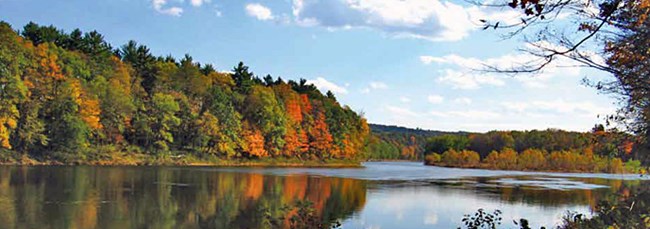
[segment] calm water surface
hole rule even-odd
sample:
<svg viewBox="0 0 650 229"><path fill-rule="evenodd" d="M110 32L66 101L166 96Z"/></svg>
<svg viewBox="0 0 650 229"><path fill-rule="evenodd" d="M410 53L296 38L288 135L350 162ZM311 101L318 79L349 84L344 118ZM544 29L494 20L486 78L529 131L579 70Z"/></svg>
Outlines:
<svg viewBox="0 0 650 229"><path fill-rule="evenodd" d="M488 210L501 209L507 226L514 219L527 218L536 226L553 226L567 210L588 213L600 199L613 198L613 194L625 194L636 185L648 185L647 178L633 175L538 173L457 169L423 166L419 163L399 162L373 162L360 169L287 168L130 167L22 167L8 166L0 167L0 228L268 228L268 218L280 218L291 213L284 209L300 200L307 200L313 203L313 209L320 218L342 222L342 228L456 228L464 215L475 212L479 207Z"/></svg>

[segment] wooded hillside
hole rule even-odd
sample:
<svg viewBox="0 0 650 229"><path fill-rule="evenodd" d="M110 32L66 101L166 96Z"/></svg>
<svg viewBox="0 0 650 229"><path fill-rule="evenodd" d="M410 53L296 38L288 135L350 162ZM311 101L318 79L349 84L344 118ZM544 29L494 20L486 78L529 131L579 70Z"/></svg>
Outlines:
<svg viewBox="0 0 650 229"><path fill-rule="evenodd" d="M269 76L259 78L241 62L229 72L216 71L214 65L197 63L189 54L178 60L171 56L161 57L154 56L147 47L132 41L115 49L96 31L84 33L78 29L68 33L51 26L41 26L30 22L19 33L3 22L0 26L0 159L7 161L26 156L40 160L53 160L67 162L108 159L133 154L163 156L196 155L210 155L222 158L296 158L302 160L345 159L356 158L365 146L370 131L365 119L348 107L340 105L332 92L323 93L303 79L297 82Z"/></svg>

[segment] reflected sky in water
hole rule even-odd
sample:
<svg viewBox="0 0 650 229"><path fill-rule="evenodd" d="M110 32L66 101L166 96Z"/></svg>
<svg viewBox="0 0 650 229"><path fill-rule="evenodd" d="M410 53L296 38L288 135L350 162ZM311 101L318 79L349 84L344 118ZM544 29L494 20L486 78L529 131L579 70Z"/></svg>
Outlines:
<svg viewBox="0 0 650 229"><path fill-rule="evenodd" d="M222 168L202 168L206 170L257 173L279 175L302 174L351 178L369 180L414 180L437 179L456 179L466 177L488 177L511 176L529 176L579 178L596 178L609 179L632 180L650 180L650 176L640 176L637 174L616 174L594 173L565 173L543 172L514 171L473 169L451 168L433 166L426 166L419 162L367 162L363 164L364 168L341 168L337 169L321 168L251 168L242 167Z"/></svg>
<svg viewBox="0 0 650 229"><path fill-rule="evenodd" d="M513 219L528 218L533 226L554 226L567 210L589 213L599 200L615 198L617 194L628 195L632 186L647 185L645 178L634 175L579 174L541 173L454 169L423 166L419 163L397 162L365 163L366 168L354 169L303 168L219 168L197 167L77 167L56 166L28 167L0 166L0 228L268 228L289 228L289 219L297 213L285 208L305 199L311 203L317 219L330 223L338 220L346 228L454 228L460 225L463 215L473 213L480 207L490 212L498 208L503 212L504 224L510 226ZM279 219L272 224L268 219Z"/></svg>

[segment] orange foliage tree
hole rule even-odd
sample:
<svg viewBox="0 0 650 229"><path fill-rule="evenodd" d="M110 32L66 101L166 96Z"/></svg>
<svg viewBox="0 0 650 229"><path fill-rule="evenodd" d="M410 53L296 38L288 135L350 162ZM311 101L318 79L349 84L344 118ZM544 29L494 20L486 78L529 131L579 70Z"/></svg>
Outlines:
<svg viewBox="0 0 650 229"><path fill-rule="evenodd" d="M243 133L243 137L246 144L246 149L244 149L248 154L249 156L258 157L264 157L268 156L268 152L265 150L264 145L265 144L264 137L261 131L256 129L250 129L250 127L246 128L246 124Z"/></svg>
<svg viewBox="0 0 650 229"><path fill-rule="evenodd" d="M332 144L333 140L332 136L329 131L328 127L325 121L325 116L322 111L318 111L316 115L315 121L310 133L310 149L316 154L322 158L324 155L328 154L331 149L332 151Z"/></svg>

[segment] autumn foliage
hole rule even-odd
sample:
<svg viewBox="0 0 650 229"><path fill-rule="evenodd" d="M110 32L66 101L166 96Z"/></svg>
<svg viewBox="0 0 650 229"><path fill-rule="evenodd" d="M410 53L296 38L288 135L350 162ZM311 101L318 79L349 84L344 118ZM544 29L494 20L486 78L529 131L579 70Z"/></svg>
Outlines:
<svg viewBox="0 0 650 229"><path fill-rule="evenodd" d="M453 134L440 135L429 138L426 150L425 163L435 165L458 167L471 167L508 170L539 170L585 172L606 172L610 173L631 172L642 172L640 161L635 160L634 152L638 146L634 143L634 136L614 130L605 130L602 125L597 125L589 132L572 132L553 129L541 131L537 130L527 131L492 131L485 133ZM467 151L480 156L480 163L462 161L459 154L453 153Z"/></svg>
<svg viewBox="0 0 650 229"><path fill-rule="evenodd" d="M425 163L429 165L469 168L481 168L507 170L548 171L579 172L602 172L606 173L641 172L638 161L631 160L626 164L619 158L609 158L572 151L554 151L549 153L542 150L532 149L528 149L521 153L518 153L512 149L506 148L500 152L494 151L481 160L477 152L469 150L458 151L451 149L441 154L433 153L425 157Z"/></svg>
<svg viewBox="0 0 650 229"><path fill-rule="evenodd" d="M226 159L296 158L300 160L359 159L367 141L370 131L364 118L346 106L341 106L332 93L323 93L303 79L299 81L275 79L269 75L263 78L257 76L241 62L229 72L219 72L210 64L200 64L187 54L180 61L170 56L153 57L148 47L133 41L115 49L97 32L82 33L78 29L69 34L52 26L41 26L30 22L18 35L7 23L1 22L0 27L0 154L29 156L39 159L78 163L89 159L102 160L111 155L143 154L161 158L191 156L195 158L208 157ZM0 155L0 160L8 157Z"/></svg>

